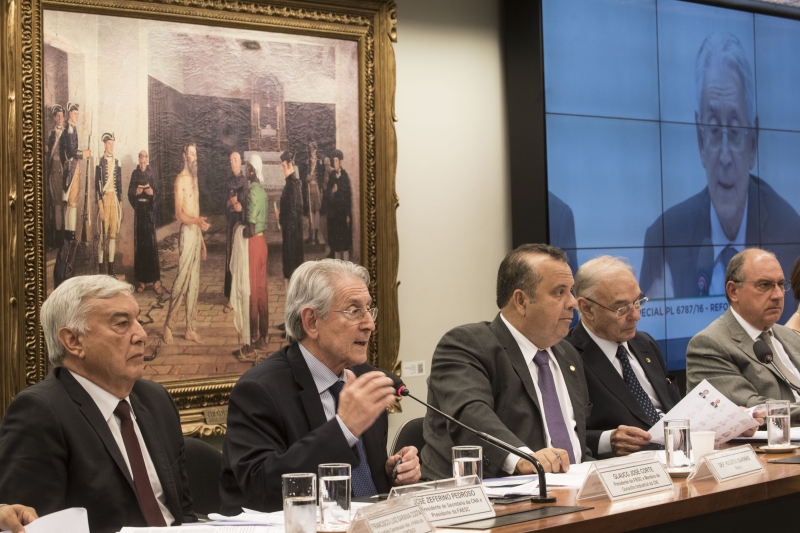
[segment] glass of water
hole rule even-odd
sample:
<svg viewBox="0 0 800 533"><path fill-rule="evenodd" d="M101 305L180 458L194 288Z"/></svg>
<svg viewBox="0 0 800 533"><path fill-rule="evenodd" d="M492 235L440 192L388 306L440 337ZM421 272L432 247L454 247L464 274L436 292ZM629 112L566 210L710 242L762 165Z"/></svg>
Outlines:
<svg viewBox="0 0 800 533"><path fill-rule="evenodd" d="M454 446L452 449L453 471L453 477L457 478L475 475L482 479L482 446Z"/></svg>
<svg viewBox="0 0 800 533"><path fill-rule="evenodd" d="M336 463L334 464L322 464L318 466L320 525L318 529L322 531L346 531L350 524L351 488L351 465L344 463Z"/></svg>
<svg viewBox="0 0 800 533"><path fill-rule="evenodd" d="M299 473L282 475L283 487L283 504L285 527L285 533L316 533L316 475L312 473Z"/></svg>
<svg viewBox="0 0 800 533"><path fill-rule="evenodd" d="M666 460L667 469L684 469L691 466L690 455L691 446L690 439L690 421L687 419L673 419L664 421L664 429Z"/></svg>
<svg viewBox="0 0 800 533"><path fill-rule="evenodd" d="M790 428L790 406L788 400L775 400L766 402L767 408L767 420L768 442L769 447L785 447L791 445Z"/></svg>

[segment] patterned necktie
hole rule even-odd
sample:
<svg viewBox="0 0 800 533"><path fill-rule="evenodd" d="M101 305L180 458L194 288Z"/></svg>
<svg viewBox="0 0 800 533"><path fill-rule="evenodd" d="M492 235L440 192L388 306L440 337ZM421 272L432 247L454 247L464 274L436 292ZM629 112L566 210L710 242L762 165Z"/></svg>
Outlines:
<svg viewBox="0 0 800 533"><path fill-rule="evenodd" d="M377 494L377 490L375 486L372 478L363 444L363 440L360 436L355 446L360 460L358 466L354 467L351 472L352 490L354 497L372 496ZM329 387L329 391L334 399L336 409L338 412L339 395L345 383L339 380Z"/></svg>
<svg viewBox="0 0 800 533"><path fill-rule="evenodd" d="M723 268L723 272L726 269L728 264L733 257L738 253L736 249L732 245L728 245L719 253L718 260Z"/></svg>
<svg viewBox="0 0 800 533"><path fill-rule="evenodd" d="M575 461L573 448L569 433L565 423L551 370L549 364L549 353L544 350L539 350L532 360L538 366L538 386L541 394L546 423L550 438L553 447L564 449L568 452L570 463L574 465Z"/></svg>
<svg viewBox="0 0 800 533"><path fill-rule="evenodd" d="M138 497L140 508L149 527L166 527L167 525L154 494L146 468L141 448L134 427L130 406L127 401L121 400L113 412L121 420L121 432L126 453L128 457Z"/></svg>
<svg viewBox="0 0 800 533"><path fill-rule="evenodd" d="M621 361L624 380L637 402L642 408L650 420L651 424L655 424L660 418L649 397L642 387L631 366L628 352L624 346L620 344L616 353L616 357Z"/></svg>

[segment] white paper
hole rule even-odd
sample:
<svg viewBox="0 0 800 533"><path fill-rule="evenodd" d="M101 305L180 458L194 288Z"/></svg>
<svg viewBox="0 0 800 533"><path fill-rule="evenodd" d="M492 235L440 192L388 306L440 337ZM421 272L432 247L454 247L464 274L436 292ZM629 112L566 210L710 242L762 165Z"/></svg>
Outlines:
<svg viewBox="0 0 800 533"><path fill-rule="evenodd" d="M663 421L678 419L690 419L690 431L715 431L715 447L736 437L746 430L757 427L758 423L748 413L737 406L709 384L707 380L704 380L691 391L671 410L648 431L652 435L651 442L664 445L664 438Z"/></svg>
<svg viewBox="0 0 800 533"><path fill-rule="evenodd" d="M278 533L283 531L283 527L277 528L272 532L269 526L246 525L235 525L219 526L204 524L194 524L172 527L126 527L121 529L119 533Z"/></svg>
<svg viewBox="0 0 800 533"><path fill-rule="evenodd" d="M494 478L484 482L484 488L488 497L497 498L519 495L519 496L538 495L538 476L534 475L512 476L508 478ZM571 464L568 473L548 473L545 478L548 487L567 487L580 488L591 466L591 461L578 464ZM508 479L509 483L501 485L503 479ZM488 481L490 485L486 486Z"/></svg>
<svg viewBox="0 0 800 533"><path fill-rule="evenodd" d="M768 435L766 430L761 431L757 431L752 437L737 437L736 440L751 441L762 441L766 442L768 439ZM800 441L800 427L792 427L790 430L790 436L792 441Z"/></svg>
<svg viewBox="0 0 800 533"><path fill-rule="evenodd" d="M70 508L44 516L24 526L27 533L50 533L54 532L63 533L89 533L88 516L85 508ZM8 533L7 529L1 533Z"/></svg>

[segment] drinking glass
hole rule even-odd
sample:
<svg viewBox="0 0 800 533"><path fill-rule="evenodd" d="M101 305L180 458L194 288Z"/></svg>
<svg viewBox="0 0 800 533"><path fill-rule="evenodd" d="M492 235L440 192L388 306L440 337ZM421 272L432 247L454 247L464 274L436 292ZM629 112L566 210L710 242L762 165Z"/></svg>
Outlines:
<svg viewBox="0 0 800 533"><path fill-rule="evenodd" d="M457 478L475 475L482 479L482 446L454 446L452 449L453 471L453 477Z"/></svg>
<svg viewBox="0 0 800 533"><path fill-rule="evenodd" d="M335 463L333 464L322 464L318 466L320 523L319 530L324 531L346 531L350 524L351 484L351 465L344 463Z"/></svg>
<svg viewBox="0 0 800 533"><path fill-rule="evenodd" d="M767 421L768 443L769 447L785 447L791 445L790 426L790 408L788 400L775 400L767 402Z"/></svg>
<svg viewBox="0 0 800 533"><path fill-rule="evenodd" d="M282 475L283 487L283 503L285 527L285 533L316 533L316 475L312 473L298 473Z"/></svg>
<svg viewBox="0 0 800 533"><path fill-rule="evenodd" d="M673 419L664 422L664 428L666 459L667 469L680 468L685 468L691 465L690 456L691 445L690 442L690 421L687 419Z"/></svg>

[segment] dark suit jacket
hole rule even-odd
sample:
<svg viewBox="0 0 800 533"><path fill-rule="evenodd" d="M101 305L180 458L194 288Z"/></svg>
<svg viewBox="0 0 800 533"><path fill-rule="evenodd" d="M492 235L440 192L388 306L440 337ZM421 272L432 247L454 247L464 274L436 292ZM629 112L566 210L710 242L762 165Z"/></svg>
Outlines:
<svg viewBox="0 0 800 533"><path fill-rule="evenodd" d="M640 278L641 288L652 297L658 298L664 296L648 293L653 282L664 277L664 263L668 264L673 278L674 297L690 297L707 295L715 260L711 238L710 190L706 186L701 192L670 208L647 229L644 243L645 251ZM795 242L800 232L800 217L792 206L764 181L751 175L748 193L748 207L746 215L746 242L748 246ZM778 247L774 250L784 270L789 272L796 257L795 247ZM662 260L661 245L666 246Z"/></svg>
<svg viewBox="0 0 800 533"><path fill-rule="evenodd" d="M96 165L95 180L95 192L97 201L102 201L104 194L104 188L108 179L108 171L103 154L100 158L100 163ZM119 202L122 202L122 189L121 168L117 159L114 159L114 176L113 176L116 195Z"/></svg>
<svg viewBox="0 0 800 533"><path fill-rule="evenodd" d="M54 368L44 381L30 387L18 394L10 405L0 427L0 500L32 506L40 516L71 507L87 508L91 533L118 532L122 526L146 526L138 501L134 485L121 451L95 403L84 389L65 368ZM184 458L184 442L177 409L170 396L160 384L140 379L134 386L130 399L136 419L164 490L166 505L178 523L195 521Z"/></svg>
<svg viewBox="0 0 800 533"><path fill-rule="evenodd" d="M601 458L598 453L598 444L602 432L615 429L621 425L637 427L646 431L650 429L652 424L623 379L605 354L589 335L580 321L570 332L567 338L582 356L590 400L594 407L587 421L587 443L595 457ZM667 374L665 362L658 345L649 334L637 330L635 337L628 342L629 351L639 362L656 393L665 413L671 409L680 401L681 397L676 381Z"/></svg>
<svg viewBox="0 0 800 533"><path fill-rule="evenodd" d="M242 507L263 511L282 510L282 473L316 473L319 463L348 463L355 467L359 462L357 451L349 446L337 420L327 421L315 383L298 345L294 343L283 348L243 375L231 391L223 456L223 464L220 488L223 514L239 514ZM387 456L388 417L384 412L362 436L367 458L375 486L379 493L389 492L390 483L385 471ZM350 368L357 376L374 369L371 365L365 364Z"/></svg>
<svg viewBox="0 0 800 533"><path fill-rule="evenodd" d="M574 216L571 208L562 200L550 191L548 205L549 219L550 244L563 249L568 256L569 260L569 264L574 275L578 269L577 257Z"/></svg>
<svg viewBox="0 0 800 533"><path fill-rule="evenodd" d="M535 451L550 446L545 441L544 418L539 405L533 381L518 344L498 314L494 321L464 325L453 329L442 338L434 352L428 384L428 402L470 427L487 433L517 447L526 446ZM478 445L483 447L483 477L488 478L506 476L502 467L508 453L483 441L476 436L447 421L429 409L425 417L423 431L426 444L421 453L423 478L431 479L452 478L451 446L456 445ZM591 408L581 358L569 342L561 341L552 348L569 391L584 461L591 458L591 452L586 446L585 424Z"/></svg>

